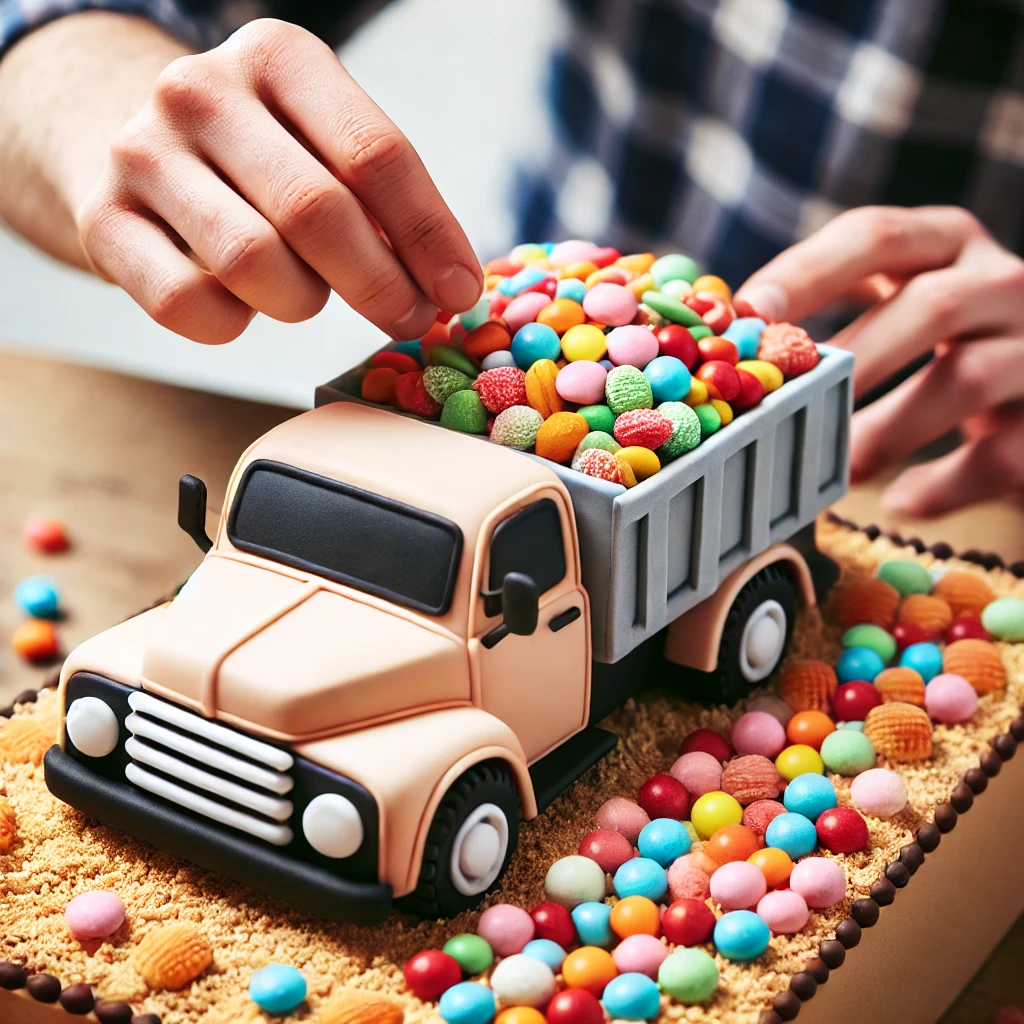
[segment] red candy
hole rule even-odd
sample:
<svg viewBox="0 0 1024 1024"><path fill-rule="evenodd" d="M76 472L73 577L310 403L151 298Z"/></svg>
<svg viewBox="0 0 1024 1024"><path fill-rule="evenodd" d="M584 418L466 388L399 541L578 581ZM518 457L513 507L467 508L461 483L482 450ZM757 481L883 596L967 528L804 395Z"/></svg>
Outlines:
<svg viewBox="0 0 1024 1024"><path fill-rule="evenodd" d="M374 368L392 368L400 373L417 372L421 369L419 362L413 357L405 353L393 350L382 350L373 356L371 361Z"/></svg>
<svg viewBox="0 0 1024 1024"><path fill-rule="evenodd" d="M689 295L682 300L684 304L703 318L704 315L714 309L715 305L715 301L694 295Z"/></svg>
<svg viewBox="0 0 1024 1024"><path fill-rule="evenodd" d="M555 942L564 949L571 947L577 940L576 929L568 909L551 901L544 901L529 913L534 922L536 938L548 939ZM621 839L616 833L610 833ZM632 848L629 855L632 856Z"/></svg>
<svg viewBox="0 0 1024 1024"><path fill-rule="evenodd" d="M625 412L618 416L614 423L613 432L616 441L624 447L639 446L654 450L664 444L673 433L674 423L655 409L636 409Z"/></svg>
<svg viewBox="0 0 1024 1024"><path fill-rule="evenodd" d="M545 294L552 298L555 296L558 282L556 278L552 277L547 277L542 280L524 289L518 294L523 294L535 292Z"/></svg>
<svg viewBox="0 0 1024 1024"><path fill-rule="evenodd" d="M729 327L735 317L730 305L722 299L715 299L712 303L712 308L702 314L703 321L716 335L721 334Z"/></svg>
<svg viewBox="0 0 1024 1024"><path fill-rule="evenodd" d="M28 545L38 551L45 553L56 553L66 550L68 546L68 540L64 526L59 520L51 518L32 519L26 523L23 530L24 537Z"/></svg>
<svg viewBox="0 0 1024 1024"><path fill-rule="evenodd" d="M600 269L610 265L620 258L621 254L618 250L612 247L603 247L595 250L590 254L590 261Z"/></svg>
<svg viewBox="0 0 1024 1024"><path fill-rule="evenodd" d="M747 806L744 810L741 824L752 830L758 837L764 837L768 824L777 816L786 812L786 808L780 801L764 799L755 801Z"/></svg>
<svg viewBox="0 0 1024 1024"><path fill-rule="evenodd" d="M696 373L696 377L705 383L708 389L709 397L729 402L739 394L741 387L739 376L734 366L727 362L720 360L714 360L701 364Z"/></svg>
<svg viewBox="0 0 1024 1024"><path fill-rule="evenodd" d="M407 963L404 969L404 975L407 986L421 1001L430 1002L438 1000L443 993L454 985L462 981L462 969L454 958L440 950L433 949L417 953Z"/></svg>
<svg viewBox="0 0 1024 1024"><path fill-rule="evenodd" d="M802 328L786 323L778 323L767 326L761 336L756 358L775 364L786 377L793 377L803 373L816 366L820 358L816 345Z"/></svg>
<svg viewBox="0 0 1024 1024"><path fill-rule="evenodd" d="M697 946L709 940L716 923L715 915L704 902L693 898L682 898L675 901L663 911L661 921L663 933L670 943L681 946Z"/></svg>
<svg viewBox="0 0 1024 1024"><path fill-rule="evenodd" d="M634 857L633 845L620 833L604 829L600 829L590 833L581 840L578 851L580 855L595 861L606 873L613 874L624 863Z"/></svg>
<svg viewBox="0 0 1024 1024"><path fill-rule="evenodd" d="M504 366L481 372L473 386L478 393L485 408L495 416L514 405L528 405L525 380L525 373L517 367Z"/></svg>
<svg viewBox="0 0 1024 1024"><path fill-rule="evenodd" d="M708 753L724 764L733 754L733 750L729 742L720 734L708 728L700 728L689 734L684 740L679 751L680 756L691 752L698 751Z"/></svg>
<svg viewBox="0 0 1024 1024"><path fill-rule="evenodd" d="M386 367L380 367L368 370L362 379L360 395L364 400L376 404L390 404L395 398L395 388L399 373L394 368Z"/></svg>
<svg viewBox="0 0 1024 1024"><path fill-rule="evenodd" d="M442 408L426 391L423 382L423 374L420 370L414 373L401 374L395 382L394 391L394 400L399 409L414 413L425 418L431 419L439 416Z"/></svg>
<svg viewBox="0 0 1024 1024"><path fill-rule="evenodd" d="M755 406L763 399L765 393L763 384L755 375L745 370L737 369L737 374L740 380L740 390L731 403L733 409L738 412L746 410Z"/></svg>
<svg viewBox="0 0 1024 1024"><path fill-rule="evenodd" d="M735 344L729 340L721 337L713 336L701 338L696 344L702 359L706 361L723 361L735 366L739 359L739 353Z"/></svg>
<svg viewBox="0 0 1024 1024"><path fill-rule="evenodd" d="M639 790L638 802L652 820L658 818L686 819L690 809L690 796L683 784L669 774L658 774L647 780Z"/></svg>
<svg viewBox="0 0 1024 1024"><path fill-rule="evenodd" d="M513 276L521 270L524 269L524 265L516 262L506 257L499 257L489 261L484 268L484 272L486 276L497 275L507 277Z"/></svg>
<svg viewBox="0 0 1024 1024"><path fill-rule="evenodd" d="M868 844L868 830L865 821L853 807L841 806L823 812L816 821L816 830L819 843L832 853L852 853L862 849Z"/></svg>
<svg viewBox="0 0 1024 1024"><path fill-rule="evenodd" d="M700 353L696 342L687 328L675 324L665 326L656 331L655 336L659 344L660 354L673 356L681 360L690 371L700 362Z"/></svg>
<svg viewBox="0 0 1024 1024"><path fill-rule="evenodd" d="M926 630L916 622L902 621L896 623L891 632L897 643L898 648L902 649L917 643L926 642L934 639L934 634Z"/></svg>
<svg viewBox="0 0 1024 1024"><path fill-rule="evenodd" d="M548 1024L605 1024L604 1011L598 999L584 988L570 988L557 993L552 999L544 1012Z"/></svg>
<svg viewBox="0 0 1024 1024"><path fill-rule="evenodd" d="M863 681L852 681L838 687L832 699L834 718L838 721L863 721L870 710L882 703L881 695L873 684Z"/></svg>
<svg viewBox="0 0 1024 1024"><path fill-rule="evenodd" d="M962 616L954 619L947 629L945 635L945 643L953 643L962 639L979 639L991 642L991 637L978 618L969 616Z"/></svg>

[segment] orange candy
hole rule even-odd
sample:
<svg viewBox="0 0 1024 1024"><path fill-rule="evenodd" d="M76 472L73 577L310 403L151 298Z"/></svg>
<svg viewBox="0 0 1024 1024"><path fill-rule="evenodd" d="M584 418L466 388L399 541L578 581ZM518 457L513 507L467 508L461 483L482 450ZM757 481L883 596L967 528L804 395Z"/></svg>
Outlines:
<svg viewBox="0 0 1024 1024"><path fill-rule="evenodd" d="M645 291L654 290L656 286L653 278L649 273L645 273L628 282L626 286L633 294L637 298L638 302L642 300L642 296Z"/></svg>
<svg viewBox="0 0 1024 1024"><path fill-rule="evenodd" d="M11 645L17 654L29 661L44 661L56 657L58 650L56 631L52 622L35 619L30 619L18 625L11 637Z"/></svg>
<svg viewBox="0 0 1024 1024"><path fill-rule="evenodd" d="M540 310L536 317L536 322L550 327L560 336L572 327L582 324L586 322L586 315L581 304L569 298L556 298L551 303Z"/></svg>
<svg viewBox="0 0 1024 1024"><path fill-rule="evenodd" d="M395 396L395 387L399 374L397 370L387 367L377 367L369 370L362 379L360 394L362 399L372 403L385 405L393 403Z"/></svg>
<svg viewBox="0 0 1024 1024"><path fill-rule="evenodd" d="M657 258L654 253L642 253L640 254L630 254L621 256L614 262L614 266L623 268L637 274L646 274Z"/></svg>
<svg viewBox="0 0 1024 1024"><path fill-rule="evenodd" d="M748 858L748 862L755 865L764 875L769 888L779 888L787 885L794 865L789 855L782 849L771 847L766 847L757 851Z"/></svg>
<svg viewBox="0 0 1024 1024"><path fill-rule="evenodd" d="M704 275L697 278L692 284L693 294L708 293L716 295L728 302L732 301L732 292L728 284L721 278L714 275Z"/></svg>
<svg viewBox="0 0 1024 1024"><path fill-rule="evenodd" d="M580 261L566 266L561 270L561 279L574 278L585 281L587 277L599 269L595 264L589 261Z"/></svg>
<svg viewBox="0 0 1024 1024"><path fill-rule="evenodd" d="M528 404L547 419L554 413L564 410L566 404L558 394L555 387L555 381L560 367L551 360L538 360L526 371L525 382Z"/></svg>
<svg viewBox="0 0 1024 1024"><path fill-rule="evenodd" d="M462 343L463 352L472 359L481 360L486 356L494 352L509 349L511 345L511 334L505 321L500 319L486 321L470 331L464 337Z"/></svg>
<svg viewBox="0 0 1024 1024"><path fill-rule="evenodd" d="M526 1006L513 1006L502 1010L495 1019L494 1024L546 1024L546 1019L540 1011L532 1007Z"/></svg>
<svg viewBox="0 0 1024 1024"><path fill-rule="evenodd" d="M563 979L569 988L583 988L599 999L606 986L618 973L611 954L605 950L594 946L584 946L568 954L562 964Z"/></svg>
<svg viewBox="0 0 1024 1024"><path fill-rule="evenodd" d="M537 455L555 462L566 463L571 459L578 445L590 430L589 422L576 412L554 412L541 425L536 435L535 450ZM529 396L529 382L526 389Z"/></svg>
<svg viewBox="0 0 1024 1024"><path fill-rule="evenodd" d="M720 865L733 861L741 861L746 860L761 848L757 835L749 827L739 824L731 824L718 829L707 842L703 851Z"/></svg>
<svg viewBox="0 0 1024 1024"><path fill-rule="evenodd" d="M657 936L660 931L660 912L658 906L649 898L637 895L623 898L612 908L610 916L610 928L620 939L639 934Z"/></svg>
<svg viewBox="0 0 1024 1024"><path fill-rule="evenodd" d="M805 710L797 713L792 717L786 727L787 738L791 744L802 744L812 747L815 751L820 751L822 743L829 734L835 731L835 723L827 714L818 710Z"/></svg>

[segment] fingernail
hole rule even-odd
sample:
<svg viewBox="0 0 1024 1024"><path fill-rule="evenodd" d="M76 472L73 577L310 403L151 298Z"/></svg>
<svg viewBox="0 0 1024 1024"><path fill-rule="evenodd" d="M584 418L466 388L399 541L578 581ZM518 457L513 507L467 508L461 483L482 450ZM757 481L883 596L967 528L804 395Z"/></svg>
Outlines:
<svg viewBox="0 0 1024 1024"><path fill-rule="evenodd" d="M756 283L742 290L736 297L738 301L745 302L763 319L769 322L777 322L784 319L788 308L788 301L785 291L778 284L767 282Z"/></svg>
<svg viewBox="0 0 1024 1024"><path fill-rule="evenodd" d="M411 340L421 337L430 327L437 315L437 309L432 303L425 299L420 299L414 305L404 316L394 322L391 328L391 334L397 340Z"/></svg>
<svg viewBox="0 0 1024 1024"><path fill-rule="evenodd" d="M464 311L472 306L483 292L480 278L467 267L457 263L436 279L434 288L435 294L443 309L455 313Z"/></svg>

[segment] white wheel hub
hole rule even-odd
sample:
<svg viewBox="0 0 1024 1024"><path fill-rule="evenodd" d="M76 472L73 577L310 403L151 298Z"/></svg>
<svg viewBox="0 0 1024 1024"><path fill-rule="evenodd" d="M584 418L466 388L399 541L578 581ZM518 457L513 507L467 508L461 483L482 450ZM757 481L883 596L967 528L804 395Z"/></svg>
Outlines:
<svg viewBox="0 0 1024 1024"><path fill-rule="evenodd" d="M65 723L68 737L77 749L88 757L101 758L111 754L118 744L120 727L116 714L106 702L94 696L84 696L73 701L67 711Z"/></svg>
<svg viewBox="0 0 1024 1024"><path fill-rule="evenodd" d="M509 826L504 812L495 804L487 803L474 808L459 828L452 847L450 866L450 875L454 888L463 895L475 895L485 892L496 880L504 862L508 850L509 836Z"/></svg>
<svg viewBox="0 0 1024 1024"><path fill-rule="evenodd" d="M745 624L739 644L739 662L741 672L745 679L753 683L760 682L769 676L782 657L787 629L786 612L778 601L766 600L756 607Z"/></svg>

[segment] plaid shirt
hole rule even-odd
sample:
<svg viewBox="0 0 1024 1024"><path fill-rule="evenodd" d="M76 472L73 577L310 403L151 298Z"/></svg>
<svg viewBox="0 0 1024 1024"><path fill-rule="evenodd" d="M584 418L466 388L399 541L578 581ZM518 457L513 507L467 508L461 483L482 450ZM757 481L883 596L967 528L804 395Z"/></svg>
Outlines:
<svg viewBox="0 0 1024 1024"><path fill-rule="evenodd" d="M566 0L566 23L551 57L548 87L554 140L543 155L516 173L514 198L519 239L591 236L628 250L684 250L736 285L783 248L819 227L844 208L868 204L957 204L972 210L1006 247L1024 254L1024 8L1019 0ZM220 0L0 0L0 50L37 23L72 10L101 7L145 15L199 48L213 45L251 17L267 13L302 24L335 45L345 29L380 3L270 0L263 4Z"/></svg>

